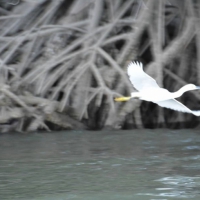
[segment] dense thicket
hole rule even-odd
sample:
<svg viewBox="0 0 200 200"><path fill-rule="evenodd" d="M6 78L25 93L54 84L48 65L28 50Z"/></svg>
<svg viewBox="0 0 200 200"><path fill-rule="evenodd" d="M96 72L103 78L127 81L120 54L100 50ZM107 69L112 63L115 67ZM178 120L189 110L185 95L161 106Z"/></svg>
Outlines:
<svg viewBox="0 0 200 200"><path fill-rule="evenodd" d="M117 103L113 101L114 96L126 95L134 91L126 75L126 65L133 60L143 61L145 71L155 78L159 85L173 91L188 83L200 84L200 1L174 0L70 0L27 0L11 1L0 1L0 123L1 131L10 131L11 129L19 131L33 131L39 129L77 129L87 128L91 129L112 128L116 129L123 128L140 128L145 127L149 128L164 127L176 128L183 127L198 127L199 118L191 115L160 108L152 103L142 102L136 99L125 103ZM200 95L197 91L184 94L180 101L192 109L196 110L200 109L199 101Z"/></svg>

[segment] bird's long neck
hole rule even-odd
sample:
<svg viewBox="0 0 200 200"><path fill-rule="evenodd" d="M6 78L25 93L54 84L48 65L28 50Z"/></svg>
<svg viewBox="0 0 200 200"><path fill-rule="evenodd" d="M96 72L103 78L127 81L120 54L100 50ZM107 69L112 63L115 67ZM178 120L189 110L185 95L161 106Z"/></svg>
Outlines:
<svg viewBox="0 0 200 200"><path fill-rule="evenodd" d="M173 94L173 98L177 98L181 96L181 95L189 90L187 87L184 86L177 91L172 93Z"/></svg>

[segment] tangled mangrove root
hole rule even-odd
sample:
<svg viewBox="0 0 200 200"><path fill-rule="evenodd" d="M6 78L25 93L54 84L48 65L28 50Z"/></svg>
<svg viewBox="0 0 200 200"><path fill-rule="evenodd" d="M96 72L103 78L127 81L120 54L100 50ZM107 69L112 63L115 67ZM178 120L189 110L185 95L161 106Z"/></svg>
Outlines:
<svg viewBox="0 0 200 200"><path fill-rule="evenodd" d="M0 102L0 127L4 131L14 130L21 131L33 131L38 130L86 128L94 129L109 128L135 128L165 126L174 127L173 123L193 120L193 116L186 115L156 108L152 104L142 103L137 100L132 100L126 103L117 103L113 102L114 97L131 93L133 89L126 75L126 66L132 60L139 59L146 65L145 70L156 79L159 85L166 87L172 91L189 82L200 83L200 41L199 18L200 13L199 2L185 1L159 1L154 0L144 1L140 0L136 1L132 0L121 1L93 0L54 1L44 0L36 1L24 0L15 5L0 1ZM198 93L191 102L191 106L197 103L200 97ZM196 118L192 126L196 126ZM182 101L187 101L186 96Z"/></svg>

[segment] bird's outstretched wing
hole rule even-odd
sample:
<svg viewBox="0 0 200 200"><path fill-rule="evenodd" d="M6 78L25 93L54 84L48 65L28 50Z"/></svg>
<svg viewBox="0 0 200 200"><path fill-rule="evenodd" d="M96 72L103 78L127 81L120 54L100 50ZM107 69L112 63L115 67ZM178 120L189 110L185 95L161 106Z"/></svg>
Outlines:
<svg viewBox="0 0 200 200"><path fill-rule="evenodd" d="M131 62L128 66L127 71L130 80L134 87L135 88L139 91L141 91L145 89L152 88L160 88L154 79L148 75L143 71L142 63L136 62Z"/></svg>
<svg viewBox="0 0 200 200"><path fill-rule="evenodd" d="M153 103L155 103L162 107L168 108L174 110L182 112L190 113L196 115L196 116L200 116L200 111L193 111L188 108L184 105L178 101L174 99L170 99L168 100L156 102Z"/></svg>

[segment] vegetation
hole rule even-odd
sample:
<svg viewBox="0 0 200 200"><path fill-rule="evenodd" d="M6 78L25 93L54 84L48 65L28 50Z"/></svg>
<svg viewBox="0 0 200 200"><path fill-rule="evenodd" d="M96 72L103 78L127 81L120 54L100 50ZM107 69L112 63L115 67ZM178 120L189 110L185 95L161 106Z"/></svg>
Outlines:
<svg viewBox="0 0 200 200"><path fill-rule="evenodd" d="M190 83L200 84L200 1L172 0L69 0L54 1L46 0L29 0L13 1L0 1L0 105L0 123L1 131L34 131L40 129L95 129L110 128L114 129L127 128L148 128L165 127L174 128L198 126L198 118L194 116L160 108L152 103L142 102L136 99L125 103L117 103L113 101L114 96L126 95L134 90L126 75L126 65L133 60L139 60L143 62L145 71L155 78L160 86L165 87L171 91L175 91L185 84ZM190 108L196 110L200 109L199 101L200 96L199 92L191 92L182 96L181 101Z"/></svg>

